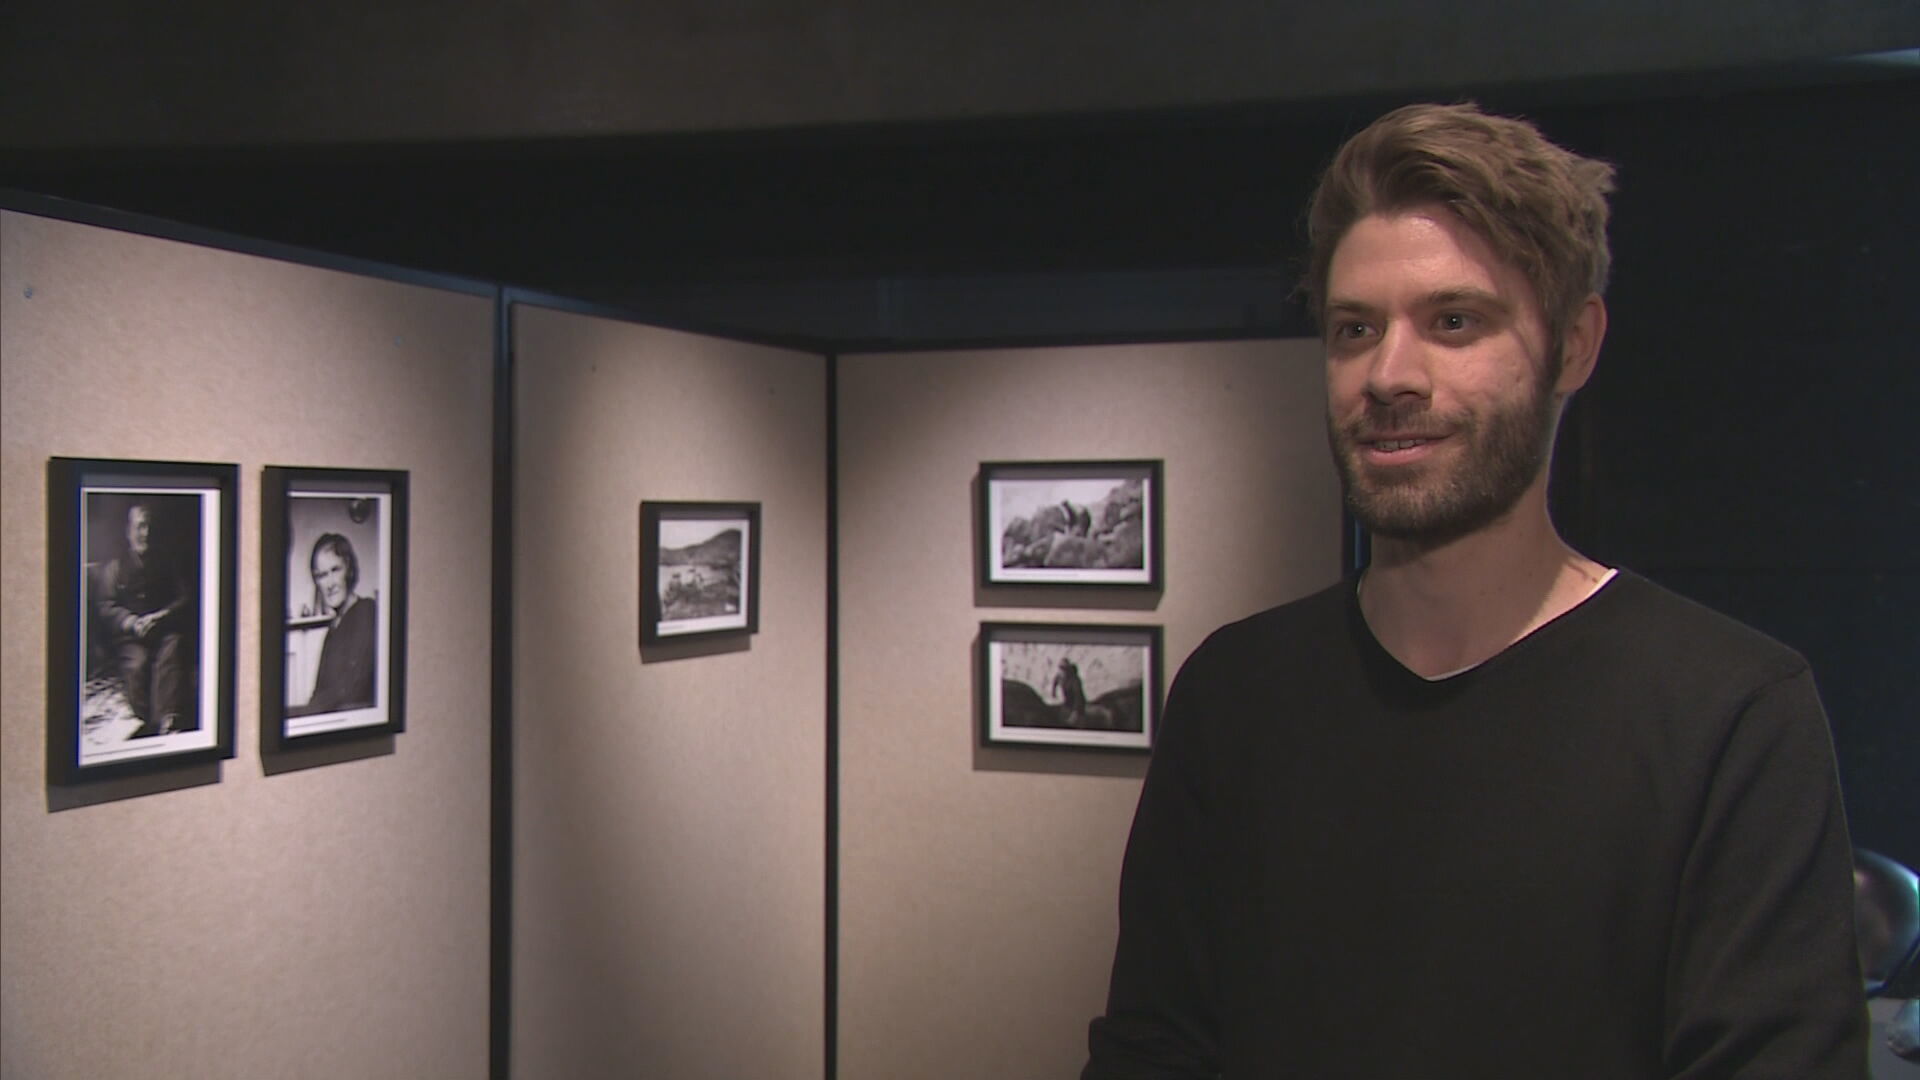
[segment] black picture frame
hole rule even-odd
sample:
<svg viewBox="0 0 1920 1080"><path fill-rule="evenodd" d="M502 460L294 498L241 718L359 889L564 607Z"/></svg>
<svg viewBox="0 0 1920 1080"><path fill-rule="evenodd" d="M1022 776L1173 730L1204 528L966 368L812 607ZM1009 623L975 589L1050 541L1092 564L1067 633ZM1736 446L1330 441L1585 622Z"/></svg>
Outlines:
<svg viewBox="0 0 1920 1080"><path fill-rule="evenodd" d="M979 579L982 585L1161 590L1163 582L1163 463L1160 459L988 462L980 464L977 491Z"/></svg>
<svg viewBox="0 0 1920 1080"><path fill-rule="evenodd" d="M409 536L409 475L406 471L270 466L262 470L260 702L263 752L271 752L336 740L395 735L405 730Z"/></svg>
<svg viewBox="0 0 1920 1080"><path fill-rule="evenodd" d="M760 595L761 503L753 502L685 501L642 501L640 508L640 556L639 585L642 645L648 645L733 634L746 635L758 632Z"/></svg>
<svg viewBox="0 0 1920 1080"><path fill-rule="evenodd" d="M1162 705L1163 628L1159 625L983 622L978 636L976 669L980 743L986 747L1041 747L1150 753L1157 733Z"/></svg>
<svg viewBox="0 0 1920 1080"><path fill-rule="evenodd" d="M50 784L69 785L156 770L214 763L234 756L234 680L238 551L238 467L232 464L55 457L48 462L48 777Z"/></svg>

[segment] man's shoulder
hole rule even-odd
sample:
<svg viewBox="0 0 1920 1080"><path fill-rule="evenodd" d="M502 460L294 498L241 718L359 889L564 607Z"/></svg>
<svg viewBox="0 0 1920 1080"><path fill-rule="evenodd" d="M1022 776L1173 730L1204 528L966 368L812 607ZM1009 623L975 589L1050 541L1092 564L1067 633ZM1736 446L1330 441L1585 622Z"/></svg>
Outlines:
<svg viewBox="0 0 1920 1080"><path fill-rule="evenodd" d="M1211 633L1196 652L1196 656L1210 655L1233 656L1252 652L1270 656L1276 644L1326 640L1332 629L1345 623L1353 585L1351 579L1344 579L1314 592L1263 610L1222 626Z"/></svg>
<svg viewBox="0 0 1920 1080"><path fill-rule="evenodd" d="M1229 626L1243 626L1253 632L1270 632L1300 625L1318 625L1330 620L1344 619L1354 587L1353 578L1345 577L1316 591L1258 612Z"/></svg>
<svg viewBox="0 0 1920 1080"><path fill-rule="evenodd" d="M1807 662L1796 650L1750 625L1624 568L1612 583L1585 606L1591 608L1587 622L1625 648L1689 666L1744 670L1780 678L1807 668Z"/></svg>
<svg viewBox="0 0 1920 1080"><path fill-rule="evenodd" d="M95 572L95 580L100 587L107 590L115 589L126 578L127 560L122 556L117 556L97 565Z"/></svg>
<svg viewBox="0 0 1920 1080"><path fill-rule="evenodd" d="M1647 634L1684 637L1700 646L1755 654L1794 653L1791 648L1752 626L1629 570L1622 569L1601 596L1613 601L1612 607L1604 613Z"/></svg>

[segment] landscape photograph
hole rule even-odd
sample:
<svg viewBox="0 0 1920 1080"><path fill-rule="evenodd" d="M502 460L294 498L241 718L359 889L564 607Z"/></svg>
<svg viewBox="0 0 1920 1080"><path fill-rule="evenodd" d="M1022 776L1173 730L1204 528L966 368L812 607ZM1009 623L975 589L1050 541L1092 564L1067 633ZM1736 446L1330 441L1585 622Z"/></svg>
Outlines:
<svg viewBox="0 0 1920 1080"><path fill-rule="evenodd" d="M1147 751L1155 739L1159 704L1162 628L1152 625L983 622L979 654L980 734L985 745L1045 746Z"/></svg>
<svg viewBox="0 0 1920 1080"><path fill-rule="evenodd" d="M1009 568L1140 569L1146 568L1145 481L1139 477L1116 482L1105 480L1038 480L1005 482L999 490L1004 525L1000 534L1000 565Z"/></svg>
<svg viewBox="0 0 1920 1080"><path fill-rule="evenodd" d="M740 524L709 521L662 520L656 585L660 599L662 622L671 622L739 614L742 605L744 530Z"/></svg>
<svg viewBox="0 0 1920 1080"><path fill-rule="evenodd" d="M992 462L982 464L977 508L978 554L984 584L1159 588L1161 575L1162 463L1157 460L1118 461Z"/></svg>
<svg viewBox="0 0 1920 1080"><path fill-rule="evenodd" d="M1001 720L1003 727L1064 728L1141 732L1145 698L1146 652L1139 647L1124 645L1035 642L1006 642L1001 644L1000 668Z"/></svg>

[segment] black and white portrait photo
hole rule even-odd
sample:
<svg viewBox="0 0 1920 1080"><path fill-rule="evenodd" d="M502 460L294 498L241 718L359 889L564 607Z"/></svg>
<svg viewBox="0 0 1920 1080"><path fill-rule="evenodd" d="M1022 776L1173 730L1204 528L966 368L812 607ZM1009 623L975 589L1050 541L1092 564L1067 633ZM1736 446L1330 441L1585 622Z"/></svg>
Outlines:
<svg viewBox="0 0 1920 1080"><path fill-rule="evenodd" d="M641 544L642 643L706 633L757 630L757 593L759 510L758 503L682 503L648 502L642 504Z"/></svg>
<svg viewBox="0 0 1920 1080"><path fill-rule="evenodd" d="M84 693L81 760L84 765L139 749L143 739L195 741L204 736L203 716L211 715L211 707L203 702L199 665L207 635L202 616L214 607L203 593L203 558L219 556L204 549L209 536L217 536L218 491L181 492L103 488L85 490L85 539L92 606L87 653L91 669Z"/></svg>
<svg viewBox="0 0 1920 1080"><path fill-rule="evenodd" d="M233 467L55 458L50 461L50 556L54 566L50 634L49 765L55 778L75 780L117 772L119 766L193 755L203 758L224 756L230 747L233 544Z"/></svg>
<svg viewBox="0 0 1920 1080"><path fill-rule="evenodd" d="M388 623L380 616L386 588L387 552L391 546L387 495L289 491L286 605L286 664L283 691L289 734L381 722L386 668L381 659L390 649Z"/></svg>
<svg viewBox="0 0 1920 1080"><path fill-rule="evenodd" d="M1158 700L1160 627L1152 626L1094 626L988 623L981 630L983 719L982 734L985 743L1142 749L1150 749Z"/></svg>
<svg viewBox="0 0 1920 1080"><path fill-rule="evenodd" d="M981 466L984 578L987 584L1058 584L1114 586L1154 586L1158 584L1159 461L1130 462L991 463Z"/></svg>
<svg viewBox="0 0 1920 1080"><path fill-rule="evenodd" d="M263 635L263 694L275 695L279 709L278 725L269 725L269 743L332 732L396 732L402 729L405 587L406 473L273 467L267 470L263 507L263 545L273 548L263 587L273 598L270 610L279 633Z"/></svg>

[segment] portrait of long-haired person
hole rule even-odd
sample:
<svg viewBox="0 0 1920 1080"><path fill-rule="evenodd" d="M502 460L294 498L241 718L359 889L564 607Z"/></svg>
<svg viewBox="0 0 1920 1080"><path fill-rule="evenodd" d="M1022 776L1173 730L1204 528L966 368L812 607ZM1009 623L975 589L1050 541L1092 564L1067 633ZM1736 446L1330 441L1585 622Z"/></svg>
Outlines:
<svg viewBox="0 0 1920 1080"><path fill-rule="evenodd" d="M304 711L312 713L371 707L376 704L377 599L359 594L360 564L350 539L338 533L328 532L316 539L308 562L314 589L313 611L331 617L320 653L313 691Z"/></svg>

